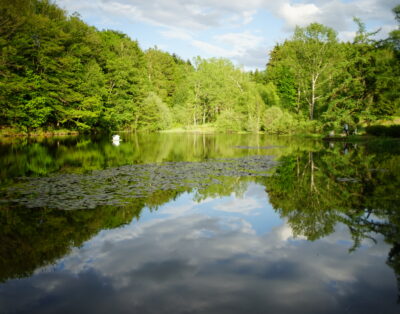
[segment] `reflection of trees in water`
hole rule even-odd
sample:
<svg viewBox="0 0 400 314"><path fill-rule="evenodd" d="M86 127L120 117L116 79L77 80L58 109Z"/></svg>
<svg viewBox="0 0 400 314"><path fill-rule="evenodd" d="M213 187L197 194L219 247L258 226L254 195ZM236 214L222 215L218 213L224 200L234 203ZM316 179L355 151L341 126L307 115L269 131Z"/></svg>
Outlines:
<svg viewBox="0 0 400 314"><path fill-rule="evenodd" d="M53 264L60 258L68 254L73 247L78 247L104 229L116 228L130 223L134 219L139 220L143 209L157 210L159 206L175 199L184 192L195 192L195 200L200 201L210 197L229 195L233 192L243 194L251 177L238 178L234 177L221 177L218 184L209 185L205 188L197 189L183 187L177 190L157 190L141 198L132 198L128 204L117 206L101 206L94 209L74 210L64 210L44 208L0 207L0 243L0 282L10 279L30 276L37 268Z"/></svg>
<svg viewBox="0 0 400 314"><path fill-rule="evenodd" d="M310 240L316 240L333 232L336 224L340 222L348 226L354 241L355 250L365 238L373 238L373 233L383 234L386 242L392 245L387 262L395 271L400 282L400 202L399 198L400 182L400 153L395 145L384 146L380 145L353 145L338 143L324 150L313 143L309 143L306 150L301 150L302 144L287 141L288 149L277 149L274 154L281 155L280 163L272 177L256 179L258 183L265 185L272 205L290 224L295 235L304 235ZM78 247L103 229L114 228L129 223L135 218L139 219L143 207L155 208L174 199L184 192L195 191L195 200L200 201L210 197L228 196L233 192L242 195L248 184L255 177L218 177L219 183L209 185L200 190L186 187L178 190L154 191L142 198L135 198L123 206L104 206L91 210L64 211L47 209L5 208L0 209L0 242L0 281L31 275L36 268L51 264L69 252L74 247ZM150 162L166 160L189 160L194 161L224 156L235 157L259 154L255 149L241 150L234 147L245 144L231 135L223 138L192 136L185 137L190 146L178 136L166 146L156 137L144 137L131 142L123 141L117 152L109 143L105 145L82 141L79 148L76 142L53 152L54 147L47 144L45 152L43 146L29 146L30 160L42 159L42 164L37 163L36 173L57 170L70 168L83 172L94 169L101 169L126 163L130 160L141 162ZM29 158L24 153L16 149L17 157L14 169L17 175L26 175L25 163ZM248 147L259 145L259 140L255 138L245 142ZM12 161L11 155L3 161L2 171L7 171L7 160ZM268 144L283 145L279 141ZM53 161L48 163L48 156L52 156ZM153 155L156 147L158 156Z"/></svg>
<svg viewBox="0 0 400 314"><path fill-rule="evenodd" d="M131 134L121 134L122 141L119 147L112 146L111 136L104 135L100 138L76 137L68 137L64 139L51 138L22 140L18 142L6 143L0 142L0 172L1 184L11 183L13 178L22 176L35 177L45 176L54 173L86 173L91 171L132 164L143 164L170 161L174 162L183 161L202 161L210 159L243 157L264 154L280 155L282 151L281 147L285 145L285 151L299 147L307 147L311 149L322 145L312 141L299 139L266 137L262 135L212 134L160 134L135 133ZM270 146L270 149L253 149L262 146Z"/></svg>
<svg viewBox="0 0 400 314"><path fill-rule="evenodd" d="M387 242L392 246L387 262L395 271L400 290L400 202L399 198L400 184L400 154L391 147L392 153L386 153L382 149L378 154L369 147L339 143L328 150L316 152L300 152L282 157L274 175L270 178L263 180L268 192L271 203L281 216L287 218L295 235L304 235L310 240L316 240L333 232L336 224L340 222L347 225L354 241L353 250L360 246L363 239L370 239L374 241L374 233L382 234Z"/></svg>
<svg viewBox="0 0 400 314"><path fill-rule="evenodd" d="M69 253L73 247L78 247L104 229L113 229L129 223L134 219L140 219L141 210L146 206L155 209L160 205L177 197L182 192L176 191L158 191L146 198L133 198L130 203L123 206L105 206L94 209L76 210L71 211L42 208L33 208L14 207L10 208L0 207L0 243L0 282L10 279L30 276L37 268L53 264L58 259Z"/></svg>
<svg viewBox="0 0 400 314"><path fill-rule="evenodd" d="M170 135L146 134L122 134L123 140L118 148L112 146L111 138L91 139L84 137L28 139L0 144L0 175L1 183L4 188L13 184L16 177L36 177L47 176L53 173L89 173L93 170L99 170L127 164L145 164L166 161L199 161L215 158L254 155L254 151L240 150L234 146L245 144L251 146L258 145L261 137L229 135L221 136L198 134ZM167 190L155 190L142 197L130 199L128 204L121 206L101 206L93 209L66 211L44 208L8 207L4 205L0 208L0 281L18 277L30 276L36 268L54 263L59 258L68 253L72 247L79 246L103 229L116 227L131 222L134 217L139 218L143 207L155 208L175 198L183 192L190 192L193 188L183 187ZM196 190L196 196L199 200L215 195L229 195L232 191L245 190L245 184L240 182L251 180L227 177L218 180L222 183L208 186L201 190ZM272 139L271 146L275 143Z"/></svg>

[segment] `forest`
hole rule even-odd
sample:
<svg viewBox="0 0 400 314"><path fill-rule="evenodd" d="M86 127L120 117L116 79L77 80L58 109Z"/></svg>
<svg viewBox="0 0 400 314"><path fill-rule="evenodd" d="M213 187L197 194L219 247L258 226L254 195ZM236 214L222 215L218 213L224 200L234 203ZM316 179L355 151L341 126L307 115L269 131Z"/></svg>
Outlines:
<svg viewBox="0 0 400 314"><path fill-rule="evenodd" d="M353 18L359 28L353 42L340 42L336 31L324 25L313 23L306 27L297 27L291 37L273 48L268 59L266 51L266 69L247 72L226 59L220 58L184 60L178 56L161 50L156 47L143 50L137 41L120 32L112 30L100 30L86 24L77 13L70 15L51 0L0 0L0 128L28 133L38 131L75 130L81 132L94 132L119 130L136 131L154 131L174 129L191 129L208 126L218 131L229 132L262 132L276 134L341 132L344 124L349 125L351 132L383 120L392 120L400 115L400 99L398 89L400 85L400 26L381 41L373 38L378 31L369 32L361 19ZM400 24L400 5L393 8L394 18Z"/></svg>

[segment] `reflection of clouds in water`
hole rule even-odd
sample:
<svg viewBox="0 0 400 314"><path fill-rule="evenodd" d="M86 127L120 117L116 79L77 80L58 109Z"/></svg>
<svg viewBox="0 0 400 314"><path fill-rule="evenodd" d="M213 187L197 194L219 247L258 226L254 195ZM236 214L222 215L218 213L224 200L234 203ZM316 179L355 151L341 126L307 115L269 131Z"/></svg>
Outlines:
<svg viewBox="0 0 400 314"><path fill-rule="evenodd" d="M245 215L257 215L261 213L258 210L263 208L266 203L266 194L263 186L251 183L243 196L239 196L233 192L229 199L221 203L214 206L214 209L225 212L242 214Z"/></svg>
<svg viewBox="0 0 400 314"><path fill-rule="evenodd" d="M252 198L248 199L244 198L238 198L234 197L234 198L228 201L223 203L216 206L215 205L215 209L222 211L228 212L246 214L244 215L254 214L254 211L260 208L261 208L261 206L257 200Z"/></svg>
<svg viewBox="0 0 400 314"><path fill-rule="evenodd" d="M163 209L163 213L175 216L181 215L185 214L189 212L195 208L197 204L194 202L192 201L187 204L171 206L169 206Z"/></svg>
<svg viewBox="0 0 400 314"><path fill-rule="evenodd" d="M338 225L335 233L319 241L309 242L300 237L293 238L292 228L284 221L260 236L250 220L261 216L250 215L266 198L263 188L252 183L241 199L234 194L227 198L214 200L210 199L197 203L192 200L189 194L182 199L165 205L148 220L132 223L126 227L103 231L80 248L76 248L56 265L57 272L51 272L51 267L38 270L33 278L7 283L8 294L6 299L0 296L0 307L7 309L16 307L10 300L23 299L28 303L18 303L19 308L35 312L68 312L125 313L166 313L199 312L206 313L265 312L267 308L270 313L337 313L346 308L353 313L395 312L389 306L395 299L396 288L392 270L385 265L388 248L381 240L374 246L369 245L349 255L348 250L351 245L350 236L345 226ZM242 212L226 212L220 209L233 201ZM268 211L268 205L264 204L261 212ZM272 213L267 213L265 217L271 217ZM35 304L40 304L36 310Z"/></svg>
<svg viewBox="0 0 400 314"><path fill-rule="evenodd" d="M277 228L275 228L275 235L277 240L276 243L282 243L282 245L285 244L285 241L289 240L289 239L294 237L293 234L293 232L289 225L285 223L281 227ZM280 240L282 241L279 241Z"/></svg>
<svg viewBox="0 0 400 314"><path fill-rule="evenodd" d="M160 207L160 213L176 216L187 214L199 209L203 209L201 205L212 203L208 208L226 212L247 215L258 215L260 214L259 210L266 206L267 202L266 194L263 186L252 183L250 183L243 197L233 192L229 197L224 197L217 201L215 199L208 197L203 200L196 202L191 199L187 199L190 194L183 195L185 196L181 198L184 202L175 201Z"/></svg>
<svg viewBox="0 0 400 314"><path fill-rule="evenodd" d="M70 312L83 305L73 305L78 295L89 295L82 301L89 312L139 312L143 313L168 312L205 312L209 313L262 312L267 308L272 313L336 313L347 306L354 312L376 312L378 304L387 313L391 313L382 302L395 300L394 274L383 264L388 247L379 243L375 248L375 253L371 255L369 250L361 250L349 255L345 246L338 246L336 242L346 240L350 236L341 229L325 239L313 243L293 239L290 227L285 223L262 236L257 236L249 223L239 217L209 217L198 213L175 218L159 219L101 233L81 249L73 251L71 255L62 260L63 271L56 273L43 273L31 279L32 291L28 290L21 293L32 293L31 302L41 302L45 294L66 298L61 302ZM377 251L383 253L379 257Z"/></svg>
<svg viewBox="0 0 400 314"><path fill-rule="evenodd" d="M239 190L231 193L227 196L213 198L209 196L202 199L202 194L198 195L197 192L191 193L184 193L178 198L164 205L160 206L157 212L152 214L150 218L153 220L166 215L170 218L197 213L213 217L225 216L223 221L227 221L228 217L238 217L246 219L247 222L251 224L252 231L261 234L269 231L273 227L281 224L281 220L276 212L272 208L269 202L264 186L252 182L245 185L245 191L241 191L244 186L240 186ZM144 223L142 218L141 223Z"/></svg>
<svg viewBox="0 0 400 314"><path fill-rule="evenodd" d="M185 193L179 197L178 200L174 200L173 202L170 202L165 205L160 206L159 211L160 213L169 215L174 216L184 215L189 213L196 209L201 205L209 203L214 201L214 199L209 197L199 201L193 201L193 195L190 193Z"/></svg>

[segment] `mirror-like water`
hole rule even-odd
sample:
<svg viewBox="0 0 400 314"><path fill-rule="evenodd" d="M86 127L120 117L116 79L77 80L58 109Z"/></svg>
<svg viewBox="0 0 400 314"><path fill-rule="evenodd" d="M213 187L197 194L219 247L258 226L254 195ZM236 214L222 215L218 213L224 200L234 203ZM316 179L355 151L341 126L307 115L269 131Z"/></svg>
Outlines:
<svg viewBox="0 0 400 314"><path fill-rule="evenodd" d="M372 142L355 144L290 138L274 138L255 135L139 134L121 134L122 141L113 144L111 136L101 138L77 137L36 140L20 139L0 144L0 313L320 313L399 313L398 301L400 270L400 145L398 141Z"/></svg>

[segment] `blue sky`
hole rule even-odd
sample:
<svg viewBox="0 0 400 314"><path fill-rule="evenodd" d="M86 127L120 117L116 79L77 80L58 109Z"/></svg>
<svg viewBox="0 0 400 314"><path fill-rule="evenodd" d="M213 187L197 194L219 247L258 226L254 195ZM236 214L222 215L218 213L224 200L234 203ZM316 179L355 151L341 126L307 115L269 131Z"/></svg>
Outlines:
<svg viewBox="0 0 400 314"><path fill-rule="evenodd" d="M207 57L224 57L247 69L263 69L268 59L268 53L274 45L290 37L296 25L305 26L313 22L318 22L331 27L337 31L340 39L345 41L353 39L356 28L352 20L354 16L361 18L370 30L382 28L377 37L382 39L397 26L391 9L398 4L399 0L314 0L308 1L296 0L133 0L56 0L56 3L70 13L79 12L84 21L100 29L113 29L121 31L138 40L143 49L156 46L163 50L175 53L185 59L191 59L196 56Z"/></svg>

